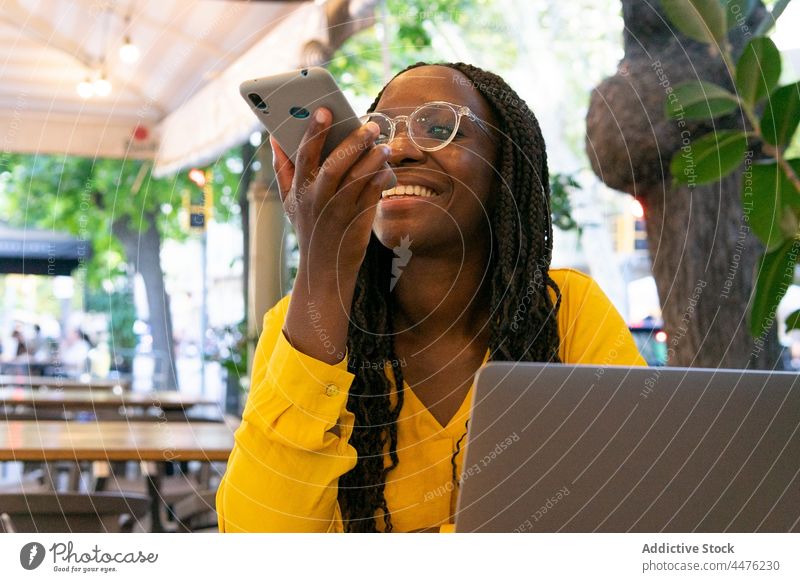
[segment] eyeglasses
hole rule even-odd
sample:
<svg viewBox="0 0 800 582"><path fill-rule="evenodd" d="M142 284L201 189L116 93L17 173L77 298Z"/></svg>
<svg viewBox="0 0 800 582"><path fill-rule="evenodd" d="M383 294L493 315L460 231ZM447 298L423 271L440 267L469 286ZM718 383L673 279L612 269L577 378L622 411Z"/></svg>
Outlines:
<svg viewBox="0 0 800 582"><path fill-rule="evenodd" d="M375 112L363 116L358 119L364 124L371 121L377 124L381 130L375 143L382 144L391 142L395 137L398 123L405 122L409 139L421 150L431 152L440 150L452 142L457 134L462 117L466 116L491 138L491 134L485 124L468 107L441 101L436 101L422 104L409 115L403 115L392 118L382 113Z"/></svg>

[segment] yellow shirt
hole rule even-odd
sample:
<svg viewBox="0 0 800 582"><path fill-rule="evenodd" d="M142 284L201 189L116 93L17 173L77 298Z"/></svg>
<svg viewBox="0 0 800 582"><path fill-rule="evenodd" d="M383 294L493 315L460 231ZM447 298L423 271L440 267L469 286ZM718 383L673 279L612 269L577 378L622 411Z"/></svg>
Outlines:
<svg viewBox="0 0 800 582"><path fill-rule="evenodd" d="M347 358L332 366L295 350L281 333L289 303L288 295L267 313L253 363L252 388L217 497L219 528L223 532L343 532L337 497L338 478L356 465L357 453L348 443L355 416L346 409L347 397L354 375L347 371ZM406 396L398 420L398 466L389 474L384 492L396 533L432 527L447 529L454 513L457 493L453 487L451 459L470 415L472 387L452 420L444 428L406 385ZM564 363L616 365L645 365L623 320L596 283L586 275L570 269L553 269L549 273L561 290L562 301L558 316L560 340L559 356ZM463 442L456 460L456 475L460 474L464 449ZM329 432L338 423L339 435Z"/></svg>

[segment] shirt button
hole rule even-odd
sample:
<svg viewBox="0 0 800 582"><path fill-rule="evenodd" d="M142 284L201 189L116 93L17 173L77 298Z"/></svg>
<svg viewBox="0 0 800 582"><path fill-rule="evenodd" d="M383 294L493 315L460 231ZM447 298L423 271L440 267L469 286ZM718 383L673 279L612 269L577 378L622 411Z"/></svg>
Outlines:
<svg viewBox="0 0 800 582"><path fill-rule="evenodd" d="M325 390L325 394L330 397L336 396L339 392L339 390L337 386L333 384L330 384L326 386Z"/></svg>

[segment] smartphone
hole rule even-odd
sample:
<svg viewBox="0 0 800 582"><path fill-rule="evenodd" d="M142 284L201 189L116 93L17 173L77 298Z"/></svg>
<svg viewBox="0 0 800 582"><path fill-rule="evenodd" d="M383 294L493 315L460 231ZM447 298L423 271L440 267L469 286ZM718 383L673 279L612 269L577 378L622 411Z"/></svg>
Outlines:
<svg viewBox="0 0 800 582"><path fill-rule="evenodd" d="M361 123L330 73L323 68L313 67L247 81L240 85L240 93L253 111L291 160L295 162L302 139L316 109L324 106L332 112L333 123L324 145L322 153L323 160L351 133L360 127Z"/></svg>

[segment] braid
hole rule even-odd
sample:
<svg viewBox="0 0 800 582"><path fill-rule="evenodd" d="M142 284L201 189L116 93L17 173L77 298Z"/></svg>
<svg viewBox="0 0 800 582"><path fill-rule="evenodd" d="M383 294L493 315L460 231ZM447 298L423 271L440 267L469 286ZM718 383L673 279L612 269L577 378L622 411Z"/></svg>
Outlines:
<svg viewBox="0 0 800 582"><path fill-rule="evenodd" d="M489 344L490 360L559 362L559 339L556 316L561 300L560 290L549 275L553 241L549 181L545 143L537 120L523 100L498 76L465 63L451 63L440 65L459 71L468 78L491 106L499 123L497 129L503 136L496 170L499 186L490 209L493 239L490 260L490 311L492 315ZM386 532L392 531L391 516L384 494L387 475L398 465L396 422L403 404L403 378L400 366L392 365L396 395L395 405L391 401L392 386L381 366L359 366L359 362L396 362L389 286L392 251L383 247L373 234L357 278L348 333L349 369L356 376L350 391L347 408L354 413L356 419L350 443L358 453L357 465L339 480L339 500L347 531L377 531L376 516L381 512ZM455 458L461 449L462 436L451 459L453 478L457 482ZM383 89L368 110L373 112L383 93ZM428 63L416 63L399 74ZM557 301L553 304L547 289L551 289ZM388 464L384 455L388 443Z"/></svg>
<svg viewBox="0 0 800 582"><path fill-rule="evenodd" d="M549 176L544 140L535 116L522 99L498 75L458 62L448 67L458 70L471 80L492 107L499 121L499 127L504 137L498 165L500 182L497 204L493 205L491 220L493 225L497 252L491 284L491 308L494 315L490 340L491 360L522 361L560 361L558 354L559 340L555 314L560 303L560 291L549 275L553 239L550 203ZM518 311L526 304L526 299L530 300L530 308L526 308L526 317L519 317ZM554 307L547 292L547 286L553 290L557 301Z"/></svg>
<svg viewBox="0 0 800 582"><path fill-rule="evenodd" d="M349 353L348 370L356 375L349 394L347 408L354 413L356 419L350 441L358 453L358 460L355 468L340 478L338 496L348 532L377 532L374 516L378 510L382 510L386 532L392 529L390 515L384 496L386 476L397 464L397 430L396 421L403 403L403 390L397 390L397 403L392 407L390 396L391 386L381 366L372 366L373 362L395 361L391 317L388 306L388 295L375 290L389 289L391 251L382 246L372 234L355 286L347 344ZM402 376L398 366L393 366L396 386L403 387ZM384 450L388 442L390 464L384 468Z"/></svg>

